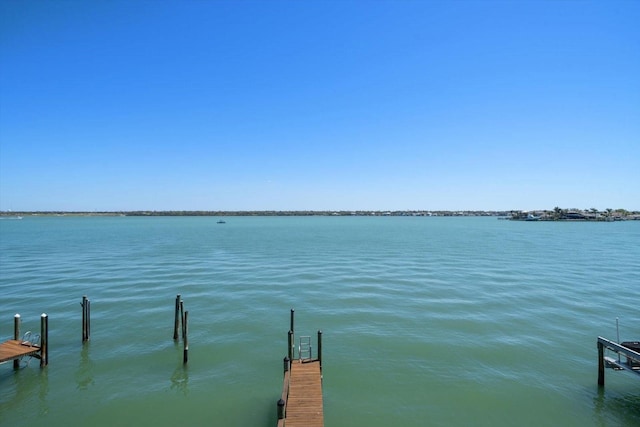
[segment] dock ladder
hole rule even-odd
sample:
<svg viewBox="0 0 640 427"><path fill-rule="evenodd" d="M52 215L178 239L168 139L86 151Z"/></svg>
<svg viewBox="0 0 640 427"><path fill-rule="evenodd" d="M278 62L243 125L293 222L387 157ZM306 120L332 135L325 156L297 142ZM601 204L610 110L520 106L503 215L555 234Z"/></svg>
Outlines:
<svg viewBox="0 0 640 427"><path fill-rule="evenodd" d="M311 336L301 336L300 339L298 351L298 354L300 361L307 360L312 358L312 353Z"/></svg>

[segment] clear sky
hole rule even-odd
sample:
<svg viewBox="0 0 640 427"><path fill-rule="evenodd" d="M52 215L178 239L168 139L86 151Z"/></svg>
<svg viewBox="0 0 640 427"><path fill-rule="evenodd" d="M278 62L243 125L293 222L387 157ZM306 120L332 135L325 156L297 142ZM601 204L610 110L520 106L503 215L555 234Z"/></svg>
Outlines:
<svg viewBox="0 0 640 427"><path fill-rule="evenodd" d="M36 1L0 0L0 210L414 210L599 208L640 208L640 1L216 1Z"/></svg>

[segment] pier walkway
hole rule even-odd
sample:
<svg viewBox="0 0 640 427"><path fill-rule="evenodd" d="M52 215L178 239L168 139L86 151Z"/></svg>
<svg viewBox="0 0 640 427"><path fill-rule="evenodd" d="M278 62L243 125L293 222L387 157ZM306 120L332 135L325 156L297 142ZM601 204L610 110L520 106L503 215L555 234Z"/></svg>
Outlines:
<svg viewBox="0 0 640 427"><path fill-rule="evenodd" d="M324 427L323 413L322 378L320 364L318 360L300 362L298 359L291 363L288 396L286 400L286 413L283 426L290 427Z"/></svg>
<svg viewBox="0 0 640 427"><path fill-rule="evenodd" d="M294 343L294 309L291 310L290 328L288 334L288 353L284 360L284 376L282 394L277 403L278 420L277 427L324 427L322 384L322 331L318 329L317 350L317 357L313 358L313 353L310 336L301 336L297 354Z"/></svg>

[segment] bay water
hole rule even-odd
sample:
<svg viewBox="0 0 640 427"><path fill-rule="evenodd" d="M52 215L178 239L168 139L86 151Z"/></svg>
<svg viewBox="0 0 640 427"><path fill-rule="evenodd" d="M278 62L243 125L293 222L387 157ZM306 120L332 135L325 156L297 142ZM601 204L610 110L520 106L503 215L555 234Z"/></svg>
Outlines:
<svg viewBox="0 0 640 427"><path fill-rule="evenodd" d="M124 217L26 216L22 220L0 219L0 340L12 339L14 314L22 314L22 331L39 331L40 313L49 314L49 366L40 369L38 359L24 360L16 371L10 362L0 365L0 426L275 426L276 404L282 389L282 360L286 354L290 309L294 307L296 335L311 335L314 345L317 330L323 330L323 385L325 426L640 426L640 383L638 375L607 370L605 389L597 388L597 335L616 340L616 317L621 340L640 340L640 221L607 223L498 221L493 217L227 217L224 225L212 217ZM172 340L175 298L180 293L189 316L189 363L182 364L182 343ZM81 343L81 296L91 299L91 340Z"/></svg>

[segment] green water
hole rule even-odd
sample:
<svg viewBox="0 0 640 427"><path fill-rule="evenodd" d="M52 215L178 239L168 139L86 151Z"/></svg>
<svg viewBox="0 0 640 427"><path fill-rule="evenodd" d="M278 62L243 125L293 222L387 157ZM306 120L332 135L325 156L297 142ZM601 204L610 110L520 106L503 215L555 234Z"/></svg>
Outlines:
<svg viewBox="0 0 640 427"><path fill-rule="evenodd" d="M318 328L323 330L324 417L326 426L640 426L640 382L637 375L607 370L605 390L597 389L597 335L616 340L615 318L619 318L621 340L640 340L640 222L598 223L555 223L498 221L494 218L232 217L220 225L215 218L130 218L26 217L22 220L0 220L0 339L12 338L14 313L22 314L22 331L38 329L41 312L49 314L50 365L42 370L35 359L14 372L11 363L0 365L0 426L122 426L159 425L273 426L282 385L282 359L286 354L290 307L296 310L296 335L315 335ZM172 341L175 294L181 294L189 314L189 364L182 365L182 344ZM91 298L92 320L91 342L81 344L81 295Z"/></svg>

